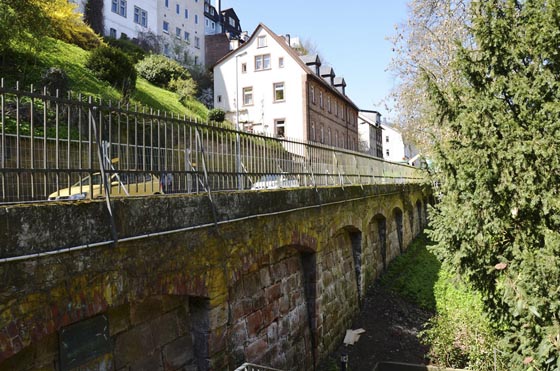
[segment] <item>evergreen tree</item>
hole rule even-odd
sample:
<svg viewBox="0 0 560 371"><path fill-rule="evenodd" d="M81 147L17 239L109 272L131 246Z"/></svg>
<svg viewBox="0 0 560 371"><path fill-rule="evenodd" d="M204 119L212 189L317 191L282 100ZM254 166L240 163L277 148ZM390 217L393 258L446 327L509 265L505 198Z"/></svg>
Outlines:
<svg viewBox="0 0 560 371"><path fill-rule="evenodd" d="M460 48L453 65L461 78L443 87L427 74L431 99L437 108L442 129L451 134L448 140L438 143L436 162L441 184L442 196L432 219L432 236L437 242L435 250L439 257L455 269L482 293L486 308L502 338L501 349L509 360L507 370L560 370L560 69L560 0L486 0L471 2L473 48Z"/></svg>

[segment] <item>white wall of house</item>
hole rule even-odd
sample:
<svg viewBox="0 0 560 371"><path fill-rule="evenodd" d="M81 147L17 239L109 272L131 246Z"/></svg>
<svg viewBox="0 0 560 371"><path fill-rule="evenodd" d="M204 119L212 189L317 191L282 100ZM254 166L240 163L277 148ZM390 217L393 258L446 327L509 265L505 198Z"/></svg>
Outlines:
<svg viewBox="0 0 560 371"><path fill-rule="evenodd" d="M182 60L186 51L192 61L199 65L204 64L205 48L205 44L204 37L205 33L204 0L157 0L158 12L157 29L156 34L166 36L168 42L163 45L164 54ZM167 24L167 30L164 29L164 24ZM153 2L153 0L143 0Z"/></svg>
<svg viewBox="0 0 560 371"><path fill-rule="evenodd" d="M236 123L236 88L239 96L239 121L242 128L273 135L278 133L278 123L284 121L284 136L291 138L304 138L305 120L304 104L306 73L296 60L263 28L257 28L256 33L241 48L237 49L216 65L214 69L214 81L215 107L223 109L227 113L227 117L231 122ZM275 100L275 84L283 84L284 90L284 100ZM257 61L261 60L267 55L271 59L269 68L256 69ZM244 101L244 89L252 88L252 102ZM236 81L236 63L237 67L237 84ZM279 66L282 59L283 67Z"/></svg>
<svg viewBox="0 0 560 371"><path fill-rule="evenodd" d="M406 160L405 147L402 136L400 132L389 125L385 124L380 124L383 129L383 157L385 160L392 161L401 162Z"/></svg>
<svg viewBox="0 0 560 371"><path fill-rule="evenodd" d="M105 35L120 38L124 32L130 38L135 38L139 32L156 31L157 19L157 3L147 0L109 0L104 2L103 10L104 26L104 31ZM135 9L139 10L135 14Z"/></svg>

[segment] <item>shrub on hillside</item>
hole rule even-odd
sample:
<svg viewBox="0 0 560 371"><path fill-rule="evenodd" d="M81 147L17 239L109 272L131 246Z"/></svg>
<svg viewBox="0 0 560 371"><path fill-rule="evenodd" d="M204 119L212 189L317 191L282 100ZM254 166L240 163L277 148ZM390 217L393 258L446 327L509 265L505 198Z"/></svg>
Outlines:
<svg viewBox="0 0 560 371"><path fill-rule="evenodd" d="M68 92L69 86L69 81L68 77L64 71L60 68L56 67L51 67L44 72L42 76L42 86L46 87L49 94L54 96L58 92L59 97L63 97Z"/></svg>
<svg viewBox="0 0 560 371"><path fill-rule="evenodd" d="M194 97L197 91L197 86L195 81L190 76L187 78L183 78L173 79L168 83L168 88L173 91L179 95L179 101L183 102L188 99Z"/></svg>
<svg viewBox="0 0 560 371"><path fill-rule="evenodd" d="M138 45L132 41L128 39L118 39L107 37L103 39L107 44L120 50L126 54L131 60L135 64L146 56L146 52Z"/></svg>
<svg viewBox="0 0 560 371"><path fill-rule="evenodd" d="M219 122L220 123L224 121L225 119L225 113L222 109L216 108L212 109L211 109L208 114L208 119L211 121Z"/></svg>
<svg viewBox="0 0 560 371"><path fill-rule="evenodd" d="M119 50L112 47L102 46L92 51L86 63L86 67L90 69L100 79L108 82L113 86L121 91L124 96L128 96L135 88L137 75L133 64L126 54Z"/></svg>
<svg viewBox="0 0 560 371"><path fill-rule="evenodd" d="M176 79L190 77L188 70L177 62L162 55L154 54L150 54L135 65L139 75L155 85L162 87L167 87L171 80Z"/></svg>

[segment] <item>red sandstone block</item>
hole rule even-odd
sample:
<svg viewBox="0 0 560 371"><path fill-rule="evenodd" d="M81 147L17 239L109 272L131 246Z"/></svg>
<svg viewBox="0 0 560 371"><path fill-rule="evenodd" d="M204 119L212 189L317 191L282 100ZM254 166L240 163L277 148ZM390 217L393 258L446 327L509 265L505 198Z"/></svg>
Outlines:
<svg viewBox="0 0 560 371"><path fill-rule="evenodd" d="M274 321L278 318L279 314L279 307L278 302L273 302L268 305L264 308L262 309L263 323L268 324Z"/></svg>
<svg viewBox="0 0 560 371"><path fill-rule="evenodd" d="M281 316L285 315L289 312L290 306L290 302L288 297L286 296L284 296L280 298L278 302L279 304L279 312Z"/></svg>
<svg viewBox="0 0 560 371"><path fill-rule="evenodd" d="M282 296L281 286L280 282L265 289L266 302L268 303L272 303L278 299Z"/></svg>
<svg viewBox="0 0 560 371"><path fill-rule="evenodd" d="M246 320L247 322L247 329L249 337L255 337L258 333L258 332L263 326L263 318L261 310L259 310L249 315Z"/></svg>
<svg viewBox="0 0 560 371"><path fill-rule="evenodd" d="M301 270L300 265L299 256L297 256L292 258L291 258L286 261L287 274L290 275L298 272Z"/></svg>
<svg viewBox="0 0 560 371"><path fill-rule="evenodd" d="M246 358L248 362L257 363L265 354L268 347L268 343L266 338L260 338L250 344L246 349Z"/></svg>
<svg viewBox="0 0 560 371"><path fill-rule="evenodd" d="M248 298L244 298L239 301L233 305L233 320L235 321L251 313L252 309L252 299Z"/></svg>

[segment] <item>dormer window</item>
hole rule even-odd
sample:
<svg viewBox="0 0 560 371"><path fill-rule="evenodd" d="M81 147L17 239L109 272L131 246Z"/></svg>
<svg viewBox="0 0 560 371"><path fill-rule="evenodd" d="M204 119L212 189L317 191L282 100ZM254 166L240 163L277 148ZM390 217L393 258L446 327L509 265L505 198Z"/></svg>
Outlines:
<svg viewBox="0 0 560 371"><path fill-rule="evenodd" d="M262 35L264 36L259 36L257 40L257 46L258 48L262 48L267 46L267 42L266 35Z"/></svg>

